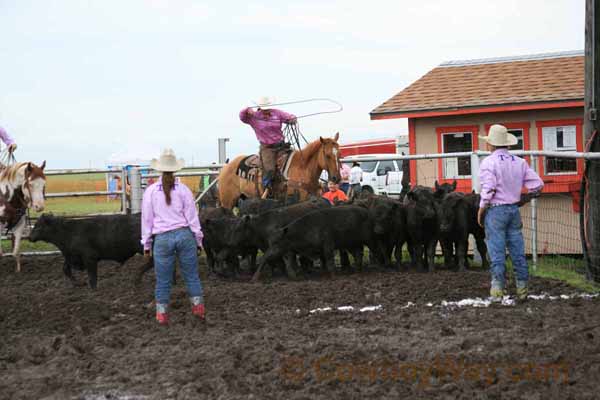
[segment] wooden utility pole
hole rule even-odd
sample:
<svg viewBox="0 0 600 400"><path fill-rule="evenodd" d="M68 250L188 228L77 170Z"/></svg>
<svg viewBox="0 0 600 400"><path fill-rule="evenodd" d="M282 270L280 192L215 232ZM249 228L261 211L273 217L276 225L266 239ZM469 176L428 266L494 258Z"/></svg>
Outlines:
<svg viewBox="0 0 600 400"><path fill-rule="evenodd" d="M594 133L600 131L598 109L600 105L600 24L600 0L586 0L585 27L585 92L584 129L585 143L590 145L585 151L600 152L600 145L599 134ZM588 160L586 164L586 170L582 188L583 206L581 213L581 231L584 254L587 264L588 278L600 283L600 160Z"/></svg>

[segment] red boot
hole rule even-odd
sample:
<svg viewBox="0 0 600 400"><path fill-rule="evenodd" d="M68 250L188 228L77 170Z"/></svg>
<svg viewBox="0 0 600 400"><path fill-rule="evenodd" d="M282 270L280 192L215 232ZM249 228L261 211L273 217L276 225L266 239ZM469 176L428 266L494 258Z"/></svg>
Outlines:
<svg viewBox="0 0 600 400"><path fill-rule="evenodd" d="M157 303L156 306L156 318L157 322L161 325L168 325L169 321L167 310L168 305L164 304Z"/></svg>
<svg viewBox="0 0 600 400"><path fill-rule="evenodd" d="M198 304L192 306L192 314L198 317L199 319L204 320L205 318L205 308L204 304Z"/></svg>
<svg viewBox="0 0 600 400"><path fill-rule="evenodd" d="M166 312L162 313L157 311L156 314L156 318L157 322L161 325L167 325L169 324L169 320L168 315Z"/></svg>

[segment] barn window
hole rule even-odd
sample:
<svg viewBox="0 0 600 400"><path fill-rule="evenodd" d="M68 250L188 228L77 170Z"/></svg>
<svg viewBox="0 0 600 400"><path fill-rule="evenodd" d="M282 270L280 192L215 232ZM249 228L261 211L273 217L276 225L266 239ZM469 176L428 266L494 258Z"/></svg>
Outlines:
<svg viewBox="0 0 600 400"><path fill-rule="evenodd" d="M524 143L524 136L523 129L508 129L508 132L512 134L518 139L518 143L516 144L517 145L511 146L511 150L525 150Z"/></svg>
<svg viewBox="0 0 600 400"><path fill-rule="evenodd" d="M473 140L471 132L456 132L454 133L446 133L442 134L442 152L446 153L471 152L473 148ZM471 161L469 156L464 157L448 158L443 159L443 175L444 179L464 178L469 178L471 175Z"/></svg>
<svg viewBox="0 0 600 400"><path fill-rule="evenodd" d="M577 130L575 125L569 125L567 126L551 126L542 128L543 149L549 151L576 151L577 147ZM549 175L572 174L577 173L577 161L574 159L547 157L544 164L544 170L545 174Z"/></svg>

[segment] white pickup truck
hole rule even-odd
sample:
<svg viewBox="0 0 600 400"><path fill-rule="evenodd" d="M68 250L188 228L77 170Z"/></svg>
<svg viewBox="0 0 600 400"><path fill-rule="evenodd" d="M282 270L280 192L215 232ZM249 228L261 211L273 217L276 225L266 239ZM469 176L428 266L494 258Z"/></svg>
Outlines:
<svg viewBox="0 0 600 400"><path fill-rule="evenodd" d="M402 168L402 162L394 160L382 161L360 161L360 157L368 158L379 154L371 154L362 156L352 156L358 161L363 172L363 179L361 183L362 190L368 192L380 195L400 196L402 188L401 184L403 175ZM353 162L344 162L351 167Z"/></svg>

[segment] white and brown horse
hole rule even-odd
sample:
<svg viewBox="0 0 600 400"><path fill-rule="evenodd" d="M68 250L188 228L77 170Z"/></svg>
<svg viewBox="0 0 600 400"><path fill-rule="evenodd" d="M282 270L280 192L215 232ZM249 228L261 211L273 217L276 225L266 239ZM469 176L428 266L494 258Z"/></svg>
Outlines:
<svg viewBox="0 0 600 400"><path fill-rule="evenodd" d="M44 197L46 178L44 172L45 160L40 167L31 162L24 162L16 164L3 168L0 173L0 230L3 231L6 226L12 227L14 238L13 252L12 253L16 260L16 271L20 272L21 268L20 259L20 249L21 239L27 223L27 219L23 213L19 212L20 209L32 208L37 212L43 211L45 204ZM0 255L2 255L1 240L0 241Z"/></svg>
<svg viewBox="0 0 600 400"><path fill-rule="evenodd" d="M303 149L294 151L290 162L286 184L288 194L292 195L297 191L303 201L311 195L318 195L320 189L319 178L323 170L327 171L330 177L339 176L340 165L339 160L339 147L338 143L339 133L333 138L321 138L306 145ZM219 199L222 207L231 209L235 206L238 199L243 195L249 198L262 196L261 176L257 177L259 183L240 177L237 173L241 160L246 159L246 155L240 155L224 166L219 175Z"/></svg>

